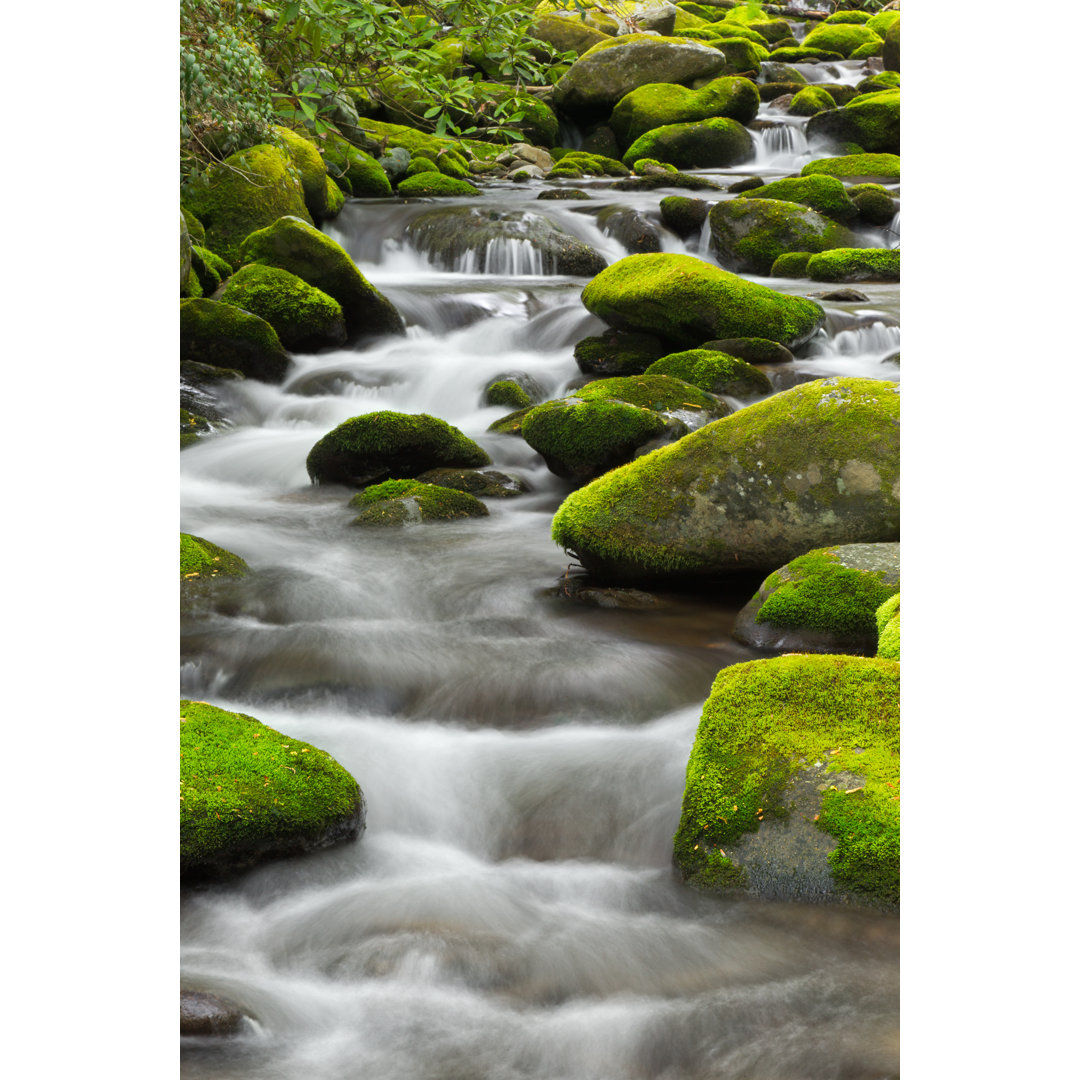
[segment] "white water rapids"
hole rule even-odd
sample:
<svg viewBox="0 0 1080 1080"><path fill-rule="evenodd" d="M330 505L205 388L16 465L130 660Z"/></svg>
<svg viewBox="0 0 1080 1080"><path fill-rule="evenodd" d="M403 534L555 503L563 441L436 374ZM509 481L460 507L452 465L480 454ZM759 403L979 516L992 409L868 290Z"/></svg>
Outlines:
<svg viewBox="0 0 1080 1080"><path fill-rule="evenodd" d="M553 594L570 561L549 539L550 517L569 490L519 438L488 434L488 425L509 410L481 405L484 384L506 371L526 371L554 398L578 376L572 345L602 327L579 303L584 279L552 276L513 244L489 260L488 273L437 270L401 240L406 222L432 204L351 203L328 228L407 318L409 333L362 348L299 356L281 387L246 381L234 390L234 426L182 452L181 527L244 556L253 571L225 604L184 622L181 693L240 711L329 751L360 781L368 804L367 829L358 842L260 868L232 882L183 893L182 986L221 994L257 1019L231 1040L185 1039L181 1075L192 1080L630 1080L634 1078L756 1080L883 1080L898 1073L898 922L893 918L845 910L716 900L679 885L669 864L689 751L710 682L720 667L761 655L730 641L731 621L747 595L679 597L637 612L587 608ZM345 488L309 486L304 459L319 437L350 416L381 409L432 413L458 426L531 487L524 497L487 501L491 517L383 532L353 529ZM868 303L829 303L830 324L793 365L806 378L835 374L898 379L898 286L870 285ZM585 238L612 261L625 252L574 205L535 202L536 186L504 184L484 191L484 208L530 209ZM593 182L588 211L614 202L653 217L663 192L622 193ZM665 250L699 252L666 233ZM807 282L768 280L776 288L802 292ZM769 172L766 159L738 170Z"/></svg>

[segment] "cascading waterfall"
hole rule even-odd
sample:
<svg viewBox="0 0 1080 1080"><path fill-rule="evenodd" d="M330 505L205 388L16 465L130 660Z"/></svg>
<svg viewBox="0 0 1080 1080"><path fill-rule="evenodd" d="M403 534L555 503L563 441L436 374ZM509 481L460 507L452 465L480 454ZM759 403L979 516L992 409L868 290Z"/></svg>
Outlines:
<svg viewBox="0 0 1080 1080"><path fill-rule="evenodd" d="M246 380L229 389L232 427L183 451L182 528L242 554L252 569L227 602L183 621L182 693L254 715L278 730L326 749L361 782L368 804L368 828L358 842L263 866L230 883L185 892L182 901L182 986L222 994L255 1018L230 1040L186 1039L182 1061L184 1080L351 1080L365 1074L388 1080L790 1080L885 1077L897 1073L898 925L894 918L842 909L714 900L677 884L670 863L688 756L704 700L718 668L762 655L729 636L740 597L663 597L655 609L625 610L575 606L558 594L570 560L549 541L551 516L569 490L520 439L486 430L509 410L483 404L486 383L511 371L525 372L552 398L580 379L572 346L605 326L579 303L585 279L556 275L526 238L502 237L441 269L402 240L409 223L433 207L476 205L440 199L437 204L352 201L327 229L404 315L407 335L296 358L281 386ZM345 489L309 485L304 458L320 436L349 417L380 409L432 413L459 427L529 488L518 498L488 500L489 517L382 532L354 529ZM829 323L792 366L806 378L840 373L897 379L898 286L870 284L856 307L823 300ZM589 213L535 203L536 186L505 184L484 190L485 214L529 210L616 261L626 250L596 227L593 213L609 204L654 210L663 193L623 193L593 185ZM788 169L807 152L801 126L786 124L755 134L760 166ZM664 234L665 249L710 259L708 222L695 244ZM804 293L806 281L769 280L778 289Z"/></svg>

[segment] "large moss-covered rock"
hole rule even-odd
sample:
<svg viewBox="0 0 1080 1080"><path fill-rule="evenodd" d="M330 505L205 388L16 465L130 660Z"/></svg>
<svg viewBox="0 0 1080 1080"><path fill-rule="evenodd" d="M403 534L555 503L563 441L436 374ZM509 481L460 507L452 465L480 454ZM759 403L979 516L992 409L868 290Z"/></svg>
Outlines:
<svg viewBox="0 0 1080 1080"><path fill-rule="evenodd" d="M806 271L811 280L834 283L885 281L890 282L900 281L900 249L866 248L849 248L845 247L815 255L808 261Z"/></svg>
<svg viewBox="0 0 1080 1080"><path fill-rule="evenodd" d="M806 134L812 145L834 145L852 143L871 153L885 152L892 154L900 154L900 90L886 90L854 98L843 108L818 113L807 122Z"/></svg>
<svg viewBox="0 0 1080 1080"><path fill-rule="evenodd" d="M406 228L405 235L411 245L428 256L435 264L445 269L458 268L463 257L470 255L473 270L480 273L494 269L496 263L512 262L516 252L520 264L533 267L534 272L592 276L607 266L604 257L587 243L559 229L545 216L529 211L502 211L473 209L469 207L440 207L426 212L413 219Z"/></svg>
<svg viewBox="0 0 1080 1080"><path fill-rule="evenodd" d="M424 521L438 521L487 516L489 512L486 506L473 495L464 491L412 479L398 480L394 479L365 488L350 499L349 505L360 511L352 524L367 527L399 527Z"/></svg>
<svg viewBox="0 0 1080 1080"><path fill-rule="evenodd" d="M882 52L884 68L888 71L900 73L900 20L896 19L886 30Z"/></svg>
<svg viewBox="0 0 1080 1080"><path fill-rule="evenodd" d="M646 371L646 375L667 375L682 380L710 393L728 395L738 398L755 397L771 393L772 387L768 377L762 372L745 361L723 352L709 349L695 349L670 354L654 362Z"/></svg>
<svg viewBox="0 0 1080 1080"><path fill-rule="evenodd" d="M646 132L632 143L623 158L624 163L631 166L641 159L653 159L673 165L680 169L695 168L729 167L748 161L754 156L753 141L747 129L737 121L720 117L698 122L666 125Z"/></svg>
<svg viewBox="0 0 1080 1080"><path fill-rule="evenodd" d="M754 274L767 275L778 256L788 252L819 252L834 248L855 246L856 238L847 228L801 205L772 199L741 197L717 203L710 212L710 246L720 263L734 272L747 271Z"/></svg>
<svg viewBox="0 0 1080 1080"><path fill-rule="evenodd" d="M767 577L739 614L732 634L737 640L754 647L803 652L875 654L878 642L877 609L900 588L900 544L894 543L837 545L816 549L789 562Z"/></svg>
<svg viewBox="0 0 1080 1080"><path fill-rule="evenodd" d="M893 198L884 187L874 184L863 184L861 185L852 185L848 192L859 213L861 220L871 225L882 227L891 223L899 209L899 201Z"/></svg>
<svg viewBox="0 0 1080 1080"><path fill-rule="evenodd" d="M290 358L272 325L258 316L234 306L207 299L199 298L180 301L180 362L190 362L236 370L250 377L273 383L281 382L290 364Z"/></svg>
<svg viewBox="0 0 1080 1080"><path fill-rule="evenodd" d="M726 63L720 51L686 38L629 34L598 43L579 58L556 84L552 96L553 103L563 112L582 119L606 115L618 101L635 88L650 83L688 83L694 79L721 74Z"/></svg>
<svg viewBox="0 0 1080 1080"><path fill-rule="evenodd" d="M591 572L606 579L628 582L652 579L697 577L749 569L771 570L783 562L825 544L892 541L899 537L899 387L894 383L867 379L831 378L800 385L742 409L632 463L622 466L568 497L554 517L552 536Z"/></svg>
<svg viewBox="0 0 1080 1080"><path fill-rule="evenodd" d="M591 25L574 12L553 12L544 14L536 19L529 31L531 37L552 45L558 53L572 51L581 54L600 42L608 40L612 35Z"/></svg>
<svg viewBox="0 0 1080 1080"><path fill-rule="evenodd" d="M356 838L365 825L365 803L357 781L325 751L287 736L242 713L228 712L205 702L180 701L181 804L180 817L181 876L184 881L221 877L241 871L268 859L298 854Z"/></svg>
<svg viewBox="0 0 1080 1080"><path fill-rule="evenodd" d="M212 165L205 174L205 183L190 185L184 196L185 204L204 226L207 246L236 268L240 266L239 249L244 239L253 231L266 227L282 215L294 215L310 223L311 217L305 202L303 186L295 168L284 151L275 146L260 144L234 154L220 164Z"/></svg>
<svg viewBox="0 0 1080 1080"><path fill-rule="evenodd" d="M284 346L290 350L307 352L344 344L348 337L343 312L339 302L285 269L257 264L244 265L230 278L220 296L221 303L232 305L257 315L272 325Z"/></svg>
<svg viewBox="0 0 1080 1080"><path fill-rule="evenodd" d="M397 187L397 194L404 197L471 197L480 195L480 190L468 182L439 173L425 172L401 180Z"/></svg>
<svg viewBox="0 0 1080 1080"><path fill-rule="evenodd" d="M708 216L709 205L705 200L676 196L668 196L660 200L659 207L663 223L680 237L684 239L699 232Z"/></svg>
<svg viewBox="0 0 1080 1080"><path fill-rule="evenodd" d="M875 619L878 631L877 656L900 661L900 597L898 593L884 602L878 609L875 615Z"/></svg>
<svg viewBox="0 0 1080 1080"><path fill-rule="evenodd" d="M314 143L286 127L274 127L276 134L299 176L304 196L305 204L314 221L320 221L326 217L328 205L327 168L318 148Z"/></svg>
<svg viewBox="0 0 1080 1080"><path fill-rule="evenodd" d="M649 332L683 347L693 348L710 339L737 337L761 337L793 347L808 341L824 323L824 312L817 304L804 298L789 296L748 281L691 256L663 253L626 256L596 276L581 293L585 307L617 329Z"/></svg>
<svg viewBox="0 0 1080 1080"><path fill-rule="evenodd" d="M770 199L802 205L841 223L850 223L859 216L859 210L850 197L843 183L834 177L823 175L815 175L778 180L740 194L739 199Z"/></svg>
<svg viewBox="0 0 1080 1080"><path fill-rule="evenodd" d="M356 487L365 487L389 478L413 478L427 470L438 467L475 467L490 464L490 458L484 450L455 427L431 415L379 411L355 417L342 423L317 442L308 455L306 465L309 476L314 483L334 482Z"/></svg>
<svg viewBox="0 0 1080 1080"><path fill-rule="evenodd" d="M825 23L810 31L803 40L802 47L821 49L839 53L846 59L857 49L867 44L879 46L883 43L881 37L867 26L844 23Z"/></svg>
<svg viewBox="0 0 1080 1080"><path fill-rule="evenodd" d="M804 117L808 117L827 109L833 109L837 107L837 103L831 94L821 86L806 86L795 94L787 110L790 115Z"/></svg>
<svg viewBox="0 0 1080 1080"><path fill-rule="evenodd" d="M405 334L404 321L394 305L363 276L347 252L334 240L305 222L293 217L282 217L267 228L251 234L241 246L241 257L245 263L258 263L288 271L340 303L350 337L365 335Z"/></svg>
<svg viewBox="0 0 1080 1080"><path fill-rule="evenodd" d="M900 181L900 156L889 153L860 154L821 158L807 163L802 169L801 175L805 177L822 174L851 182L860 181Z"/></svg>
<svg viewBox="0 0 1080 1080"><path fill-rule="evenodd" d="M678 438L692 428L731 411L726 403L681 380L662 375L619 377L592 382L565 398L543 404L531 410L522 420L521 432L526 442L544 458L548 468L558 476L580 480L592 478L633 457L636 452L659 437Z"/></svg>
<svg viewBox="0 0 1080 1080"><path fill-rule="evenodd" d="M899 665L891 660L825 655L797 655L735 665L721 670L714 682L689 759L680 824L674 840L674 862L684 881L708 891L744 890L761 898L810 902L844 902L894 910L899 902Z"/></svg>
<svg viewBox="0 0 1080 1080"><path fill-rule="evenodd" d="M668 125L724 117L747 124L756 117L760 101L757 89L748 79L736 77L722 77L710 81L697 90L669 83L646 84L633 90L619 101L612 112L610 126L624 150L643 134L656 128Z"/></svg>

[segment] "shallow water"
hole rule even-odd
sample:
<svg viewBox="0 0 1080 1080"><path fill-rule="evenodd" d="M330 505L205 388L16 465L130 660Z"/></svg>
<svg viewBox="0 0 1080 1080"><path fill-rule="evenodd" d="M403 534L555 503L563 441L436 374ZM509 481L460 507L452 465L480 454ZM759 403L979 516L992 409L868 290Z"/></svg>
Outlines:
<svg viewBox="0 0 1080 1080"><path fill-rule="evenodd" d="M484 384L506 371L526 371L554 398L578 375L572 345L602 327L578 301L584 278L438 270L400 240L407 220L433 205L352 202L328 229L406 316L408 335L352 349L298 357L283 386L243 383L234 389L235 427L182 453L182 528L244 555L253 573L182 625L182 694L251 713L277 729L325 748L359 779L368 802L368 826L359 842L260 868L231 883L185 892L182 901L182 986L221 993L258 1018L230 1041L184 1039L182 1076L223 1080L376 1076L386 1080L622 1080L628 1078L767 1080L875 1080L898 1073L898 923L895 918L843 909L714 900L680 886L669 865L686 764L703 702L717 669L761 655L730 640L731 623L758 581L738 580L711 594L662 595L642 610L590 609L558 594L571 560L549 540L550 518L569 490L520 439L485 431L505 410L481 406ZM523 497L487 501L491 517L381 533L352 529L346 489L309 486L304 463L311 446L338 422L377 409L432 413L460 427L531 488ZM898 378L898 286L870 285L867 302L825 302L830 325L792 365L807 378L833 374ZM485 209L529 209L575 231L613 261L625 252L597 229L591 213L610 202L652 215L666 191L624 194L593 180L588 205L536 203L537 185L502 184L484 192ZM710 170L706 175L782 174L802 166L790 147L736 170ZM796 293L820 287L768 278L768 285ZM669 233L664 250L695 252Z"/></svg>

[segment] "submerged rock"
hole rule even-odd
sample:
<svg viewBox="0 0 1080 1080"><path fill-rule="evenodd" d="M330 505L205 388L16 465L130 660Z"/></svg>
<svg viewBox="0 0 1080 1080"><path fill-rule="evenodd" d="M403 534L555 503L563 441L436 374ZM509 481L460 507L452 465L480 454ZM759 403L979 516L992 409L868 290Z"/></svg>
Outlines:
<svg viewBox="0 0 1080 1080"><path fill-rule="evenodd" d="M239 1031L244 1014L238 1005L215 994L181 989L180 994L180 1036L229 1036Z"/></svg>
<svg viewBox="0 0 1080 1080"><path fill-rule="evenodd" d="M597 275L583 290L582 301L587 309L617 329L649 332L683 347L695 347L712 338L737 337L764 337L792 348L810 339L824 323L824 311L815 302L798 297L788 296L744 279L691 256L662 253L628 256Z"/></svg>
<svg viewBox="0 0 1080 1080"><path fill-rule="evenodd" d="M391 477L414 478L420 473L436 467L475 467L491 464L487 453L458 429L438 418L425 414L410 414L388 411L379 411L348 419L319 440L308 454L306 465L309 476L314 483L335 482L355 487L365 487Z"/></svg>
<svg viewBox="0 0 1080 1080"><path fill-rule="evenodd" d="M894 383L869 379L831 378L800 385L742 409L636 461L620 467L567 497L553 519L552 534L554 541L575 555L588 572L607 581L634 582L653 579L697 577L750 569L771 570L784 561L826 544L892 541L899 537L899 386Z"/></svg>
<svg viewBox="0 0 1080 1080"><path fill-rule="evenodd" d="M180 743L181 769L180 851L183 882L231 875L269 859L303 853L358 837L365 824L365 803L357 781L325 751L291 738L242 713L230 712L203 702L181 701Z"/></svg>
<svg viewBox="0 0 1080 1080"><path fill-rule="evenodd" d="M735 639L756 648L786 649L790 651L874 655L878 647L878 630L875 614L883 602L900 589L900 543L842 545L819 548L789 562L767 577L737 617L733 633Z"/></svg>
<svg viewBox="0 0 1080 1080"><path fill-rule="evenodd" d="M713 684L689 759L680 824L674 840L674 862L683 880L712 892L744 891L771 900L850 903L892 910L899 904L899 665L891 660L824 655L797 655L734 665L721 670Z"/></svg>

